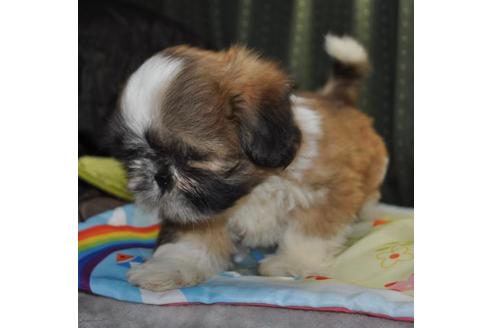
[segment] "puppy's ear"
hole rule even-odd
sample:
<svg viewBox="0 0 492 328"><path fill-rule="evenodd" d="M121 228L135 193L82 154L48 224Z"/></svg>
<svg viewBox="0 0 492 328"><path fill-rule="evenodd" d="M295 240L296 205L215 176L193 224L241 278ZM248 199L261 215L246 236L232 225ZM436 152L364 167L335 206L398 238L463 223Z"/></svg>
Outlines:
<svg viewBox="0 0 492 328"><path fill-rule="evenodd" d="M301 134L294 120L288 93L282 96L273 98L266 96L253 108L244 108L248 106L243 104L235 108L234 113L238 124L239 136L242 149L252 162L256 165L267 168L284 168L288 166L294 158L300 143Z"/></svg>

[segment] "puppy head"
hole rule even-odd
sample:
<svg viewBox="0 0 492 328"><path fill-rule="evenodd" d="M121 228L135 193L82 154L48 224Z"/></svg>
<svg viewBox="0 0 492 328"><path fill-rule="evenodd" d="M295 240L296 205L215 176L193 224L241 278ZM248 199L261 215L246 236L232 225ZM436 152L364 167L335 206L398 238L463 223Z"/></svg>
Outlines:
<svg viewBox="0 0 492 328"><path fill-rule="evenodd" d="M150 209L158 209L162 218L182 223L189 223L207 219L231 207L267 176L287 166L293 160L300 142L300 133L293 119L289 97L290 89L288 80L275 65L240 47L234 47L224 52L213 52L182 46L161 52L147 60L129 79L120 97L119 110L112 123L112 128L117 156L121 158L127 166L129 178L129 189L134 193L137 203Z"/></svg>

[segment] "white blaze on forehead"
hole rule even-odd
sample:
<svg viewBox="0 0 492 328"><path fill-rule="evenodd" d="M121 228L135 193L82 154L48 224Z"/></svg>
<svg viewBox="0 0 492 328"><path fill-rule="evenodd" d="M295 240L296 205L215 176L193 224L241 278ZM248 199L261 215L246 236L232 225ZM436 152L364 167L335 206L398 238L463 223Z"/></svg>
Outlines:
<svg viewBox="0 0 492 328"><path fill-rule="evenodd" d="M141 136L149 126L163 101L163 97L165 93L183 67L183 60L160 54L156 54L141 65L137 71L132 74L126 86L121 99L121 107L123 118L130 128Z"/></svg>

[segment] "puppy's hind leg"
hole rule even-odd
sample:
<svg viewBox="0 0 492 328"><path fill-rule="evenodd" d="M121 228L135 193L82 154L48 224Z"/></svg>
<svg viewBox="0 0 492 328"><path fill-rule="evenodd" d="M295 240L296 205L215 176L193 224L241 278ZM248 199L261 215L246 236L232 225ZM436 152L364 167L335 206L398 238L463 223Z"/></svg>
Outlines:
<svg viewBox="0 0 492 328"><path fill-rule="evenodd" d="M151 259L141 265L131 268L127 274L128 281L133 284L145 289L153 291L162 291L199 284L219 272L227 269L233 247L222 219L191 226L172 226L174 232L165 231L167 225L163 224L161 236L165 235L164 240L160 239L163 243L157 247Z"/></svg>
<svg viewBox="0 0 492 328"><path fill-rule="evenodd" d="M335 257L340 251L350 230L350 225L354 220L364 198L363 193L358 189L357 184L342 182L338 184L333 184L326 197L313 204L308 208L300 207L292 212L288 222L288 226L280 243L276 254L265 258L260 265L259 272L264 275L299 276L303 277L311 275L331 275Z"/></svg>
<svg viewBox="0 0 492 328"><path fill-rule="evenodd" d="M312 275L321 275L330 276L332 273L332 268L336 254L339 252L345 241L347 233L349 229L348 227L329 237L322 237L307 233L295 222L290 222L283 238L280 243L276 254L268 256L261 262L259 270L262 275L273 276L291 276L304 277Z"/></svg>

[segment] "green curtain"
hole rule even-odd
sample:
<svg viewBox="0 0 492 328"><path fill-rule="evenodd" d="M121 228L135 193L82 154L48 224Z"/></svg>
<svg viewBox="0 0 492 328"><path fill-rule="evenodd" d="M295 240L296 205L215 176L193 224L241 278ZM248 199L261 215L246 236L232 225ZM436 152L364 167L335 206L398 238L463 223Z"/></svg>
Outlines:
<svg viewBox="0 0 492 328"><path fill-rule="evenodd" d="M329 61L322 47L323 37L326 32L355 35L369 50L374 70L365 87L360 102L361 109L375 119L375 128L383 135L391 155L389 171L383 190L383 200L390 203L413 206L413 0L201 0L157 0L141 1L130 1L159 12L175 20L215 48L223 48L235 43L241 43L258 50L267 57L279 60L295 80L299 88L313 90L323 85L328 74Z"/></svg>

